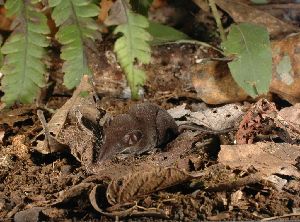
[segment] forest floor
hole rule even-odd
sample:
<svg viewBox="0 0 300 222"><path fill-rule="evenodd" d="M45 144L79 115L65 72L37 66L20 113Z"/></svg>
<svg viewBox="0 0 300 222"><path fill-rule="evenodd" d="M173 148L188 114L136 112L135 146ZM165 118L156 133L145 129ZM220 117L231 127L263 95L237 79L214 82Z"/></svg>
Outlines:
<svg viewBox="0 0 300 222"><path fill-rule="evenodd" d="M219 54L215 49L204 44L182 43L174 43L153 47L151 64L143 66L147 74L147 81L141 92L141 100L131 101L126 80L113 52L113 43L111 35L107 34L88 55L93 75L92 82L85 76L80 85L74 92L63 87L62 62L59 58L59 46L54 42L49 49L49 84L42 91L37 104L25 105L16 105L0 112L0 221L147 221L250 220L300 220L300 109L295 92L288 91L289 95L271 92L266 96L254 100L235 90L236 85L229 76L227 66L223 62L204 67L199 62L204 58L216 58ZM133 155L121 155L117 153L104 161L97 161L101 152L105 121L122 113L127 113L130 108L140 103L157 105L168 112L178 125L188 126L162 143L145 153ZM143 124L142 138L153 129ZM127 139L116 134L114 139L118 142ZM216 84L212 84L210 77L215 75ZM133 142L137 137L130 137L128 141ZM157 125L161 122L153 119ZM161 128L154 128L156 133Z"/></svg>

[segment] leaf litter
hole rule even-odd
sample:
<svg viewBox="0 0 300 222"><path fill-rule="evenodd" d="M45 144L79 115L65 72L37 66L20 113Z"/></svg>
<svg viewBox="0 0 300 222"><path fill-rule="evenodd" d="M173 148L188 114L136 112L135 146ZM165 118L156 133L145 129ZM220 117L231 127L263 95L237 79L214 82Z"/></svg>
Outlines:
<svg viewBox="0 0 300 222"><path fill-rule="evenodd" d="M117 156L100 165L95 160L101 145L101 128L106 121L107 116L123 113L134 103L118 99L102 99L98 105L93 89L86 79L65 105L51 117L45 109L40 116L41 124L36 115L36 108L20 110L20 114L1 113L1 129L3 133L0 162L0 217L17 221L29 217L34 221L78 218L82 220L100 219L107 220L115 220L122 218L134 220L165 219L181 221L210 220L263 220L283 218L295 219L299 218L300 201L299 172L300 167L299 140L298 104L286 108L280 109L267 100L260 100L254 104L230 104L222 106L199 105L199 96L192 90L186 94L185 89L191 89L193 85L193 72L197 73L194 59L198 52L189 46L172 45L155 49L154 53L158 59L152 62L157 68L147 71L159 74L152 83L148 85L148 93L154 97L145 98L166 108L174 108L168 111L179 124L187 124L212 130L206 131L186 128L172 141L164 146L143 155L125 157ZM35 136L40 131L47 133L40 142L39 149L36 149ZM104 73L93 84L99 83L112 73ZM233 130L225 133L213 133L230 127ZM118 78L116 68L111 68L114 78ZM63 149L57 147L56 143L51 143L49 138L61 145ZM119 93L120 89L119 84L114 93ZM102 113L103 109L109 111L107 115ZM168 75L176 72L176 76ZM166 82L166 88L161 86ZM172 59L166 60L171 55Z"/></svg>

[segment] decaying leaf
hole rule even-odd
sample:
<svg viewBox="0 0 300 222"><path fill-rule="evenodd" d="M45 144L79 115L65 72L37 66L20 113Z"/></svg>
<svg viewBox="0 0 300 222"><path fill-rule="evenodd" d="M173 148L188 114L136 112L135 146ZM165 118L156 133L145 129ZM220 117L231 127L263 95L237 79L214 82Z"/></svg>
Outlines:
<svg viewBox="0 0 300 222"><path fill-rule="evenodd" d="M46 154L50 152L56 152L66 148L65 144L60 140L59 141L58 137L62 130L66 122L68 115L70 111L76 104L80 104L80 101L84 98L82 94L83 92L87 92L89 93L93 92L92 88L88 81L88 76L84 76L82 80L80 85L78 87L74 92L72 97L58 110L56 112L48 123L47 125L47 129L49 133L49 137L46 139L51 142L48 143L50 144L46 144L46 141L37 141L38 143L36 149L40 152Z"/></svg>
<svg viewBox="0 0 300 222"><path fill-rule="evenodd" d="M20 159L22 160L30 158L29 151L29 147L26 145L25 144L26 139L25 135L16 135L12 140L12 145L11 152L15 155Z"/></svg>
<svg viewBox="0 0 300 222"><path fill-rule="evenodd" d="M293 106L284 108L279 111L278 114L286 121L292 124L300 126L300 103L298 103L294 105Z"/></svg>
<svg viewBox="0 0 300 222"><path fill-rule="evenodd" d="M294 104L300 102L299 93L300 95L300 69L299 56L298 47L300 40L300 34L296 34L294 35L290 35L285 38L271 42L272 47L273 73L270 88L270 92L276 94L280 97ZM229 71L225 62L221 61L210 61L203 64L202 65L198 75L193 75L192 82L197 92L198 97L208 104L219 104L242 101L247 99L247 95L244 90L236 84Z"/></svg>
<svg viewBox="0 0 300 222"><path fill-rule="evenodd" d="M117 0L111 7L109 15L105 20L104 23L107 26L118 25L123 24L127 22L126 12L123 5L124 4L121 0Z"/></svg>
<svg viewBox="0 0 300 222"><path fill-rule="evenodd" d="M261 99L251 107L245 115L240 123L239 128L236 134L236 138L237 144L247 144L253 143L254 140L257 135L262 134L269 134L272 129L274 125L272 120L268 119L270 121L266 121L265 118L268 114L276 116L277 109L276 108L274 103L271 103L264 99Z"/></svg>
<svg viewBox="0 0 300 222"><path fill-rule="evenodd" d="M107 216L115 218L115 217L119 217L119 218L131 216L131 217L138 216L142 216L146 217L147 216L163 218L168 218L165 212L164 211L157 208L152 208L138 207L136 204L132 203L127 203L114 206L105 210L101 209L104 208L106 203L106 200L99 200L99 196L101 195L101 189L103 192L102 186L96 185L92 190L90 193L89 198L91 203L95 210L104 215Z"/></svg>
<svg viewBox="0 0 300 222"><path fill-rule="evenodd" d="M242 106L237 104L227 104L229 105L222 106L220 107L207 109L203 111L193 112L191 112L189 117L187 117L188 121L195 124L200 125L202 125L210 129L214 130L219 131L227 129L234 128L236 123L238 123L244 113L242 109Z"/></svg>
<svg viewBox="0 0 300 222"><path fill-rule="evenodd" d="M190 114L190 110L186 109L186 105L185 103L179 106L177 106L168 110L168 112L174 119L178 119L183 117L189 114Z"/></svg>
<svg viewBox="0 0 300 222"><path fill-rule="evenodd" d="M207 61L201 65L201 69L199 70L199 74L192 76L192 82L194 87L197 92L197 96L202 99L205 103L210 104L222 104L243 101L250 97L246 93L234 80L229 70L226 62L222 61Z"/></svg>
<svg viewBox="0 0 300 222"><path fill-rule="evenodd" d="M251 167L253 167L261 174L266 177L275 174L290 176L300 178L300 173L295 166L297 157L300 156L300 146L296 145L273 143L268 143L245 144L241 145L225 145L221 146L221 150L218 157L219 162L232 168L239 168L245 170L245 171Z"/></svg>
<svg viewBox="0 0 300 222"><path fill-rule="evenodd" d="M299 96L300 88L300 64L299 59L300 55L298 50L300 41L300 34L293 34L295 35L290 35L282 39L272 42L273 71L273 75L272 80L270 87L270 91L276 93L282 98L289 101L291 103L295 103L300 102Z"/></svg>
<svg viewBox="0 0 300 222"><path fill-rule="evenodd" d="M77 205L81 207L82 209L85 208L90 207L90 203L88 197L90 192L95 185L95 184L91 182L89 183L83 182L78 184L77 184L66 190L59 192L58 198L52 203L49 205L52 207L58 207L58 208L63 205L69 206L73 207Z"/></svg>
<svg viewBox="0 0 300 222"><path fill-rule="evenodd" d="M300 29L292 25L286 23L279 19L278 19L267 13L245 4L238 0L215 0L216 4L222 9L228 13L234 20L237 23L247 22L265 26L272 37L277 36L281 34L287 34L296 32Z"/></svg>
<svg viewBox="0 0 300 222"><path fill-rule="evenodd" d="M13 110L2 110L0 116L0 125L7 125L10 127L14 127L14 125L18 122L22 122L31 119L33 115L35 107L32 105L23 105L22 107L11 109Z"/></svg>
<svg viewBox="0 0 300 222"><path fill-rule="evenodd" d="M107 198L110 204L123 203L130 202L141 197L154 192L183 182L189 180L194 177L179 169L175 168L152 167L148 169L142 169L126 176L121 178L114 179L109 185L107 191Z"/></svg>
<svg viewBox="0 0 300 222"><path fill-rule="evenodd" d="M293 121L295 118L283 118L288 114L287 110L294 110L298 108L286 108L286 113L282 111L283 116L281 116L275 106L275 104L270 102L265 99L261 99L248 110L247 114L243 117L236 135L236 140L238 144L249 144L259 140L260 136L262 139L266 136L269 138L278 137L285 142L290 143L298 143L300 140L300 128L298 123Z"/></svg>

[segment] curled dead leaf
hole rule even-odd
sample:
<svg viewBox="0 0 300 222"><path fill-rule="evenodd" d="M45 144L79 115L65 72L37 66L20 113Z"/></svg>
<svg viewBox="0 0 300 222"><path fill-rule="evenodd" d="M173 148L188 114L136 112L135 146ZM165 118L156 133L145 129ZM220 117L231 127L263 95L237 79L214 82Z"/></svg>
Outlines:
<svg viewBox="0 0 300 222"><path fill-rule="evenodd" d="M97 211L102 214L110 217L114 217L141 216L150 216L163 218L167 218L167 217L163 211L155 208L149 208L151 209L143 208L145 207L140 208L135 204L124 204L116 205L108 210L110 211L102 210L107 207L106 205L107 201L100 197L105 197L105 195L103 195L103 189L101 189L105 187L98 185L96 185L92 190L89 195L90 202L96 211Z"/></svg>
<svg viewBox="0 0 300 222"><path fill-rule="evenodd" d="M112 180L108 187L107 192L107 198L110 204L123 203L130 202L137 199L141 197L152 193L156 191L182 183L189 180L194 177L187 173L176 168L151 167L148 169L141 169L135 173L129 174L123 177Z"/></svg>

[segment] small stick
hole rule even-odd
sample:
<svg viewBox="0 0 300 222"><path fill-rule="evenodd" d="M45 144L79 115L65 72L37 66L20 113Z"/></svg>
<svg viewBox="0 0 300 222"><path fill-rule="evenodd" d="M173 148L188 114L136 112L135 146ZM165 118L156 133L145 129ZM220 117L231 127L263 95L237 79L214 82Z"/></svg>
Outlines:
<svg viewBox="0 0 300 222"><path fill-rule="evenodd" d="M45 139L49 153L51 153L51 149L49 141L49 138L50 134L48 129L47 122L46 123L45 117L42 110L37 110L37 115L41 123L44 130Z"/></svg>

